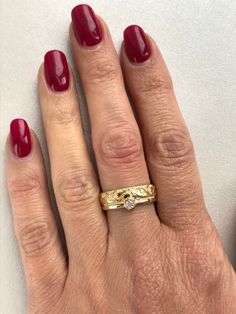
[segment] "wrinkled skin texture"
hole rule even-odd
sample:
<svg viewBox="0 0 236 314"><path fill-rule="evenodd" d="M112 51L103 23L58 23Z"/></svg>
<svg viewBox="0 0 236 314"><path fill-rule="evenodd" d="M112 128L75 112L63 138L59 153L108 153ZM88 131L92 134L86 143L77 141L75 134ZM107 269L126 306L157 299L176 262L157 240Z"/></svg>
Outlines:
<svg viewBox="0 0 236 314"><path fill-rule="evenodd" d="M113 240L109 239L109 245L103 253L99 250L91 253L98 258L88 262L84 270L72 269L67 278L58 278L53 287L45 286L40 289L32 289L32 294L29 298L29 313L202 313L235 313L235 274L224 253L218 236L210 220L202 230L191 230L175 232L164 226L159 230L143 231L143 236L133 243L129 248L117 247Z"/></svg>
<svg viewBox="0 0 236 314"><path fill-rule="evenodd" d="M144 63L134 64L129 61L122 45L120 61L117 56L106 24L98 17L104 40L95 47L80 47L71 27L70 35L75 64L80 76L87 102L91 126L92 141L98 173L94 169L89 157L83 131L73 76L70 70L70 88L61 93L51 89L45 78L44 64L39 71L39 96L50 161L52 182L58 210L65 236L64 251L52 211L41 152L36 135L31 130L32 150L30 155L22 159L15 156L13 150L10 136L7 142L7 181L13 212L15 230L25 271L27 290L27 310L29 314L38 313L63 314L67 313L138 314L236 314L236 278L235 273L224 251L218 234L207 212L204 201L192 143L187 128L178 108L170 76L160 52L152 39L145 35L152 53ZM98 193L122 187L146 184L151 181L157 187L158 199L156 204L140 205L130 212L124 209L102 212ZM135 119L124 86L123 79L134 104L139 123ZM50 81L55 80L51 74Z"/></svg>

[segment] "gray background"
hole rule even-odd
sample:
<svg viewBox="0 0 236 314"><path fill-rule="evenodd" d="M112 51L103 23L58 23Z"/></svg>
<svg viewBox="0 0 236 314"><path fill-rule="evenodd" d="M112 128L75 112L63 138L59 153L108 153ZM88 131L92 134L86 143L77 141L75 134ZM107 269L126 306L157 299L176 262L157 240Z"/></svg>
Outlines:
<svg viewBox="0 0 236 314"><path fill-rule="evenodd" d="M207 203L210 213L220 233L226 250L232 262L236 265L236 122L236 83L236 2L228 0L146 0L108 0L96 0L87 2L108 22L117 50L120 46L123 28L132 23L139 24L152 35L162 50L172 75L178 99L194 141ZM46 153L37 96L36 83L37 71L46 51L55 48L64 50L71 61L68 37L68 28L70 21L70 10L78 3L74 1L43 0L39 1L27 0L0 0L0 165L1 169L0 184L0 267L0 290L1 300L0 313L6 314L25 313L25 285L21 262L13 231L11 211L5 185L4 157L4 146L9 127L9 122L16 117L24 117L38 134Z"/></svg>

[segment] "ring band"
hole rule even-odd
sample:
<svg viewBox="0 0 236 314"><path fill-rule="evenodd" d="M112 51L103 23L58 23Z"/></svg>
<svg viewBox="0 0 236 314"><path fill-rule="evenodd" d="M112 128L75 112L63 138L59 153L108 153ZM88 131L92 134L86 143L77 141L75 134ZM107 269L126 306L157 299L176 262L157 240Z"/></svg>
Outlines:
<svg viewBox="0 0 236 314"><path fill-rule="evenodd" d="M147 185L143 185L118 189L104 192L100 193L100 201L103 210L107 210L124 208L130 210L134 208L138 204L144 204L154 202L157 200L157 195L156 188L152 183Z"/></svg>

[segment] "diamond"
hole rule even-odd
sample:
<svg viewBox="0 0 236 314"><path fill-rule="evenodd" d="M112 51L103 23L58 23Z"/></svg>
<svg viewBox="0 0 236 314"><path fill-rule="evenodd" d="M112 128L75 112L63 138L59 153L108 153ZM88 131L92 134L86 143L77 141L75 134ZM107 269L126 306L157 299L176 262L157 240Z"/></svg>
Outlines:
<svg viewBox="0 0 236 314"><path fill-rule="evenodd" d="M133 199L127 199L124 203L124 207L128 210L130 210L134 208L135 206L135 200Z"/></svg>

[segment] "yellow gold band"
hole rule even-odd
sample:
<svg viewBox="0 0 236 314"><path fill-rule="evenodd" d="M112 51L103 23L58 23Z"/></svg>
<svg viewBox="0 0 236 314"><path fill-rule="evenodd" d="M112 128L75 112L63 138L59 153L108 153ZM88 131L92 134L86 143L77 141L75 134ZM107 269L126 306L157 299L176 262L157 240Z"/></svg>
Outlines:
<svg viewBox="0 0 236 314"><path fill-rule="evenodd" d="M104 192L100 193L100 201L103 210L107 210L123 208L130 210L134 208L138 204L143 204L148 203L155 202L157 198L157 194L155 186L151 184L143 185L137 186L118 189Z"/></svg>

